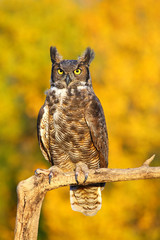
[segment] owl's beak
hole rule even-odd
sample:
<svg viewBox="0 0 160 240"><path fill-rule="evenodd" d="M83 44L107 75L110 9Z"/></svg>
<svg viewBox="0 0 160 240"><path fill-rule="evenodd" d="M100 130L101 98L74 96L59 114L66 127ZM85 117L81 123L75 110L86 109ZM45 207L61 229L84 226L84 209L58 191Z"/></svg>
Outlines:
<svg viewBox="0 0 160 240"><path fill-rule="evenodd" d="M69 75L67 73L67 75L65 80L67 85L68 86L71 81L71 79Z"/></svg>

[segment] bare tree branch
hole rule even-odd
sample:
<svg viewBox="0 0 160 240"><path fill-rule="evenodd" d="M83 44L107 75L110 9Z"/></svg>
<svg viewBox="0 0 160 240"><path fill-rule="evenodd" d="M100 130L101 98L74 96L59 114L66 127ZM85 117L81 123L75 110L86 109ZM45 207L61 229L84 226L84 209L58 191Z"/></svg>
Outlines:
<svg viewBox="0 0 160 240"><path fill-rule="evenodd" d="M52 178L50 185L48 176L50 171L52 168L45 170L41 169L38 171L40 174L31 177L19 183L17 189L18 200L15 233L15 240L35 240L37 239L39 219L42 203L46 192L63 186L72 185L77 185L74 172L67 172L67 173L55 171ZM110 182L124 181L145 179L149 179L160 178L160 167L149 167L149 164L154 160L155 154L152 157L146 160L142 166L137 168L119 169L109 169L103 168L95 170L89 170L89 174L86 184L83 183L84 179L83 173L80 173L79 179L78 179L81 185L86 185L95 183Z"/></svg>

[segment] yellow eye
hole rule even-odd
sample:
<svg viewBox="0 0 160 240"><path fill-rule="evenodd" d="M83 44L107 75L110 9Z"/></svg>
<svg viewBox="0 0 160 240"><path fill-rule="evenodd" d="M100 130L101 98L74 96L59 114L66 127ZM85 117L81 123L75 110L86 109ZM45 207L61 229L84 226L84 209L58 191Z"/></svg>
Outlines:
<svg viewBox="0 0 160 240"><path fill-rule="evenodd" d="M78 67L78 69L74 70L74 72L77 76L78 75L82 72L81 71Z"/></svg>
<svg viewBox="0 0 160 240"><path fill-rule="evenodd" d="M64 73L62 69L58 68L60 69L57 70L59 75L62 75Z"/></svg>

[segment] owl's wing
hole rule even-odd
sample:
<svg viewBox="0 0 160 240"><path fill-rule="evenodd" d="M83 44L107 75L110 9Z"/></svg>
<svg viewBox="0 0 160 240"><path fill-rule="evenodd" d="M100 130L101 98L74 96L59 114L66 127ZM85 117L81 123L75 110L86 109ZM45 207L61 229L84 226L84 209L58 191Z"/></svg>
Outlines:
<svg viewBox="0 0 160 240"><path fill-rule="evenodd" d="M100 102L98 98L94 95L89 103L88 107L86 108L85 115L85 119L89 128L92 141L93 141L93 144L99 153L100 157L100 167L105 168L103 167L108 167L108 137L106 124L103 110Z"/></svg>
<svg viewBox="0 0 160 240"><path fill-rule="evenodd" d="M48 105L44 104L41 108L38 115L37 124L37 134L40 147L41 150L46 160L48 160L53 166L53 161L52 157L50 153L50 147L49 130L49 109Z"/></svg>

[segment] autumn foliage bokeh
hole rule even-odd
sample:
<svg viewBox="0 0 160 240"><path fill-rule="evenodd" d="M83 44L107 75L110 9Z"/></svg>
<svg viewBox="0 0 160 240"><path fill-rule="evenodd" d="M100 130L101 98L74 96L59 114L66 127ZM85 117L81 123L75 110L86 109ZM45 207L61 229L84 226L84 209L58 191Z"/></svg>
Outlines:
<svg viewBox="0 0 160 240"><path fill-rule="evenodd" d="M24 1L18 0L0 0L0 92L1 96L0 113L0 224L1 234L0 239L4 240L13 239L16 210L16 186L18 182L33 175L36 168L48 168L49 164L44 159L39 149L36 133L36 120L38 112L45 99L45 91L49 86L51 66L49 51L51 45L56 46L65 59L74 59L89 46L94 49L96 56L91 65L91 73L94 89L102 104L105 113L109 136L109 168L120 168L137 167L141 165L143 161L155 153L157 157L152 165L156 166L160 165L160 114L160 1L152 0L111 0L60 0L28 0ZM115 240L119 239L128 240L160 240L160 180L146 180L107 184L102 194L103 200L102 208L95 217L87 217L71 210L69 199L69 187L58 189L48 193L45 198L40 219L39 240L64 239L91 240L104 239Z"/></svg>

